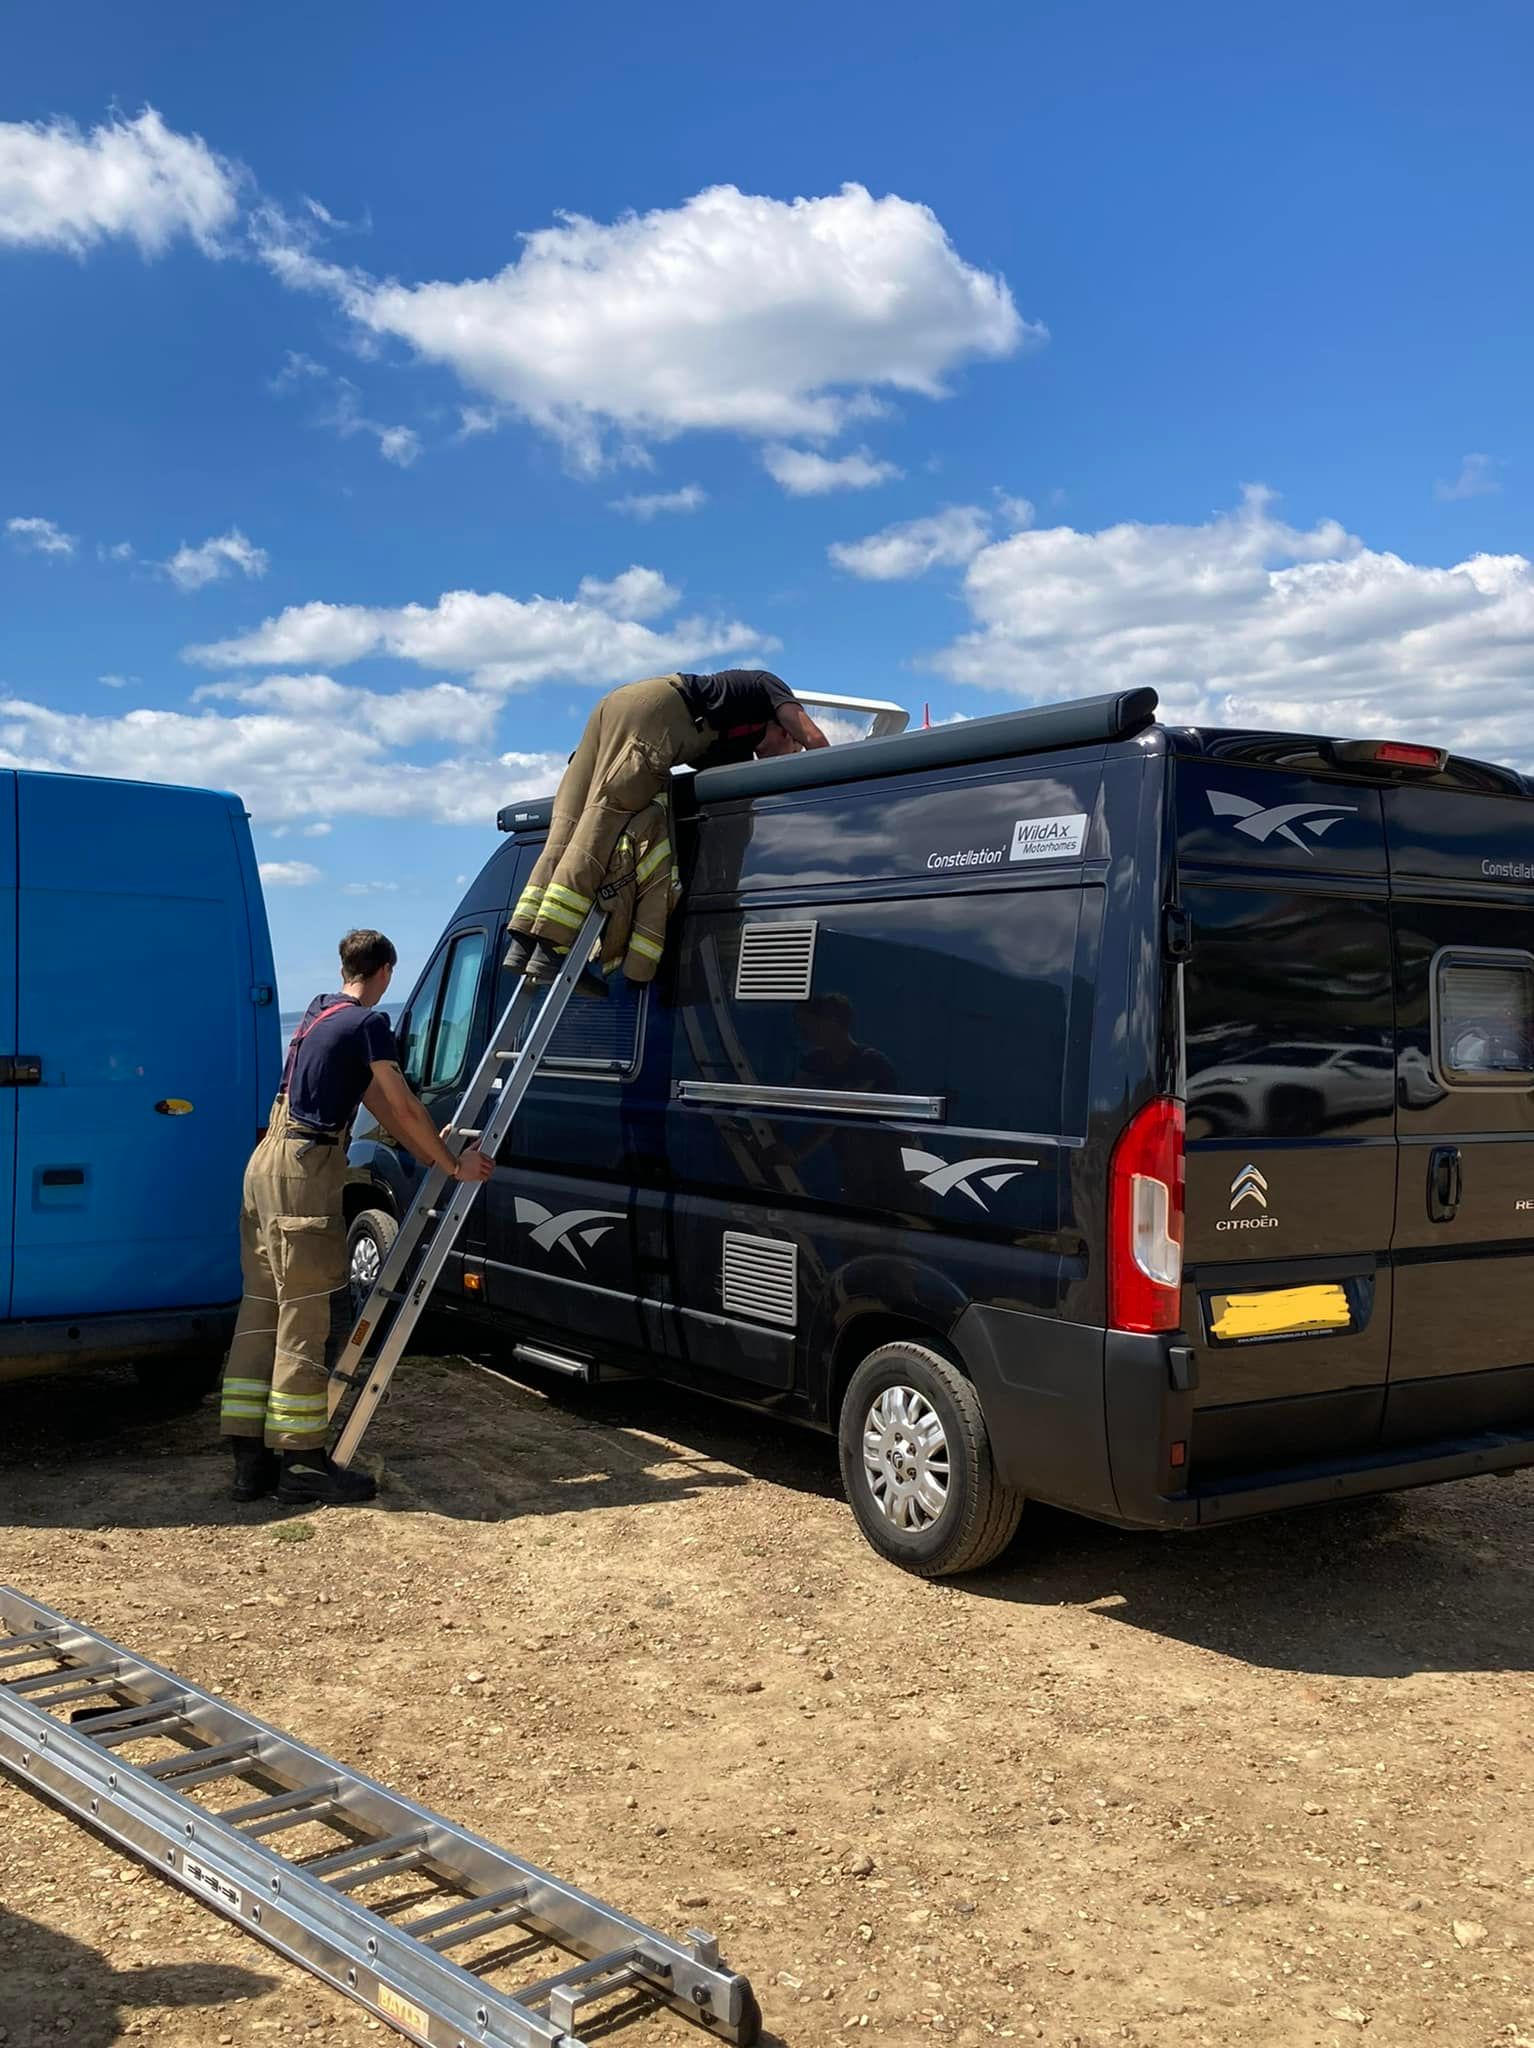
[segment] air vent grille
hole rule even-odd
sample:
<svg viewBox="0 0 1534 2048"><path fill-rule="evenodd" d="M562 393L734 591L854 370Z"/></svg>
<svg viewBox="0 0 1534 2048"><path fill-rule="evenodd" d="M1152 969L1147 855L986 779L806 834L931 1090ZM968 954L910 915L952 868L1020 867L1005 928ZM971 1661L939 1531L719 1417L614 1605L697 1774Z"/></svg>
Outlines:
<svg viewBox="0 0 1534 2048"><path fill-rule="evenodd" d="M723 1306L725 1314L792 1327L797 1323L797 1248L791 1243L729 1231L723 1234L722 1283Z"/></svg>
<svg viewBox="0 0 1534 2048"><path fill-rule="evenodd" d="M793 923L757 921L743 927L734 993L737 1001L802 1001L810 997L817 929L815 921Z"/></svg>

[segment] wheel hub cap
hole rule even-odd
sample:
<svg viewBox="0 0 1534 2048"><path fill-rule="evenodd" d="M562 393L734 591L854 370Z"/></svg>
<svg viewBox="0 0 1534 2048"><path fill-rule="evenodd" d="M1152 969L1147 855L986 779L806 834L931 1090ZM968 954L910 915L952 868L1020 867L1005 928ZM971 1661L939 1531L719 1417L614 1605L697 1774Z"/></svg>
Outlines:
<svg viewBox="0 0 1534 2048"><path fill-rule="evenodd" d="M914 1388L898 1386L881 1391L866 1415L863 1436L864 1473L871 1494L882 1515L896 1528L919 1532L933 1526L949 1504L950 1449L941 1420L929 1401Z"/></svg>
<svg viewBox="0 0 1534 2048"><path fill-rule="evenodd" d="M381 1264L379 1247L373 1237L365 1236L359 1239L352 1253L350 1265L351 1290L354 1307L359 1311L377 1280Z"/></svg>

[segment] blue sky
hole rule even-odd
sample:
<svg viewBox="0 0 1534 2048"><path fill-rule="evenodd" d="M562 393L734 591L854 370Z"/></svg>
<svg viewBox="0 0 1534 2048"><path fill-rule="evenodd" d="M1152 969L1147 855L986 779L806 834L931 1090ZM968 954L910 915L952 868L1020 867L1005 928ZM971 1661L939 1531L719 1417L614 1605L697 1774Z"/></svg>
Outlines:
<svg viewBox="0 0 1534 2048"><path fill-rule="evenodd" d="M888 694L939 717L1150 681L1176 716L1414 733L1534 767L1529 242L1534 160L1527 106L1534 28L1519 5L1226 7L778 5L771 10L263 5L210 15L172 2L148 12L90 3L9 23L0 100L0 762L230 785L252 808L287 1006L330 979L333 940L349 922L381 923L413 967L492 841L495 802L549 785L598 689L658 669L764 658L802 688Z"/></svg>

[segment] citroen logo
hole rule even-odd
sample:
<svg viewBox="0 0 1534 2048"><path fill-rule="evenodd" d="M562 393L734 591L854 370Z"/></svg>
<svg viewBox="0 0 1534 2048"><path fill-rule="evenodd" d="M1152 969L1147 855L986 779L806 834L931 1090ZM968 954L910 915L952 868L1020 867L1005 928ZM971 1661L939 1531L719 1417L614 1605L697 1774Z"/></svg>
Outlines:
<svg viewBox="0 0 1534 2048"><path fill-rule="evenodd" d="M1231 1184L1231 1199L1229 1207L1233 1212L1243 1201L1252 1200L1263 1210L1268 1209L1267 1192L1269 1184L1265 1177L1255 1165L1249 1163L1236 1175Z"/></svg>

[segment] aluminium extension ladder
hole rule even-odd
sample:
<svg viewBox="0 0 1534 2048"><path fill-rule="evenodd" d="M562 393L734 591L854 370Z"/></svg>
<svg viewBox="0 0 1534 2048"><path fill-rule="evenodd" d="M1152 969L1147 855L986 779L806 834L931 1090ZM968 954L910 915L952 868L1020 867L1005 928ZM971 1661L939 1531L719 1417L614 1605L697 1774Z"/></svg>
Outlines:
<svg viewBox="0 0 1534 2048"><path fill-rule="evenodd" d="M584 2011L597 2037L638 2014L666 2006L741 2048L757 2042L762 2018L749 1981L721 1964L714 1938L696 1929L674 1941L8 1587L0 1586L0 1767L270 1946L305 1967L424 2048L582 2048L577 2028ZM489 1982L492 1972L559 1948L558 1967L509 1993Z"/></svg>
<svg viewBox="0 0 1534 2048"><path fill-rule="evenodd" d="M331 1454L337 1465L349 1466L376 1412L478 1193L478 1184L456 1182L435 1166L426 1175L331 1374L328 1404L332 1423L351 1397ZM454 1158L473 1143L493 1158L532 1082L605 921L606 910L594 904L541 1003L538 988L522 979L501 1015L443 1138ZM520 1049L516 1038L531 1015L533 1022Z"/></svg>

